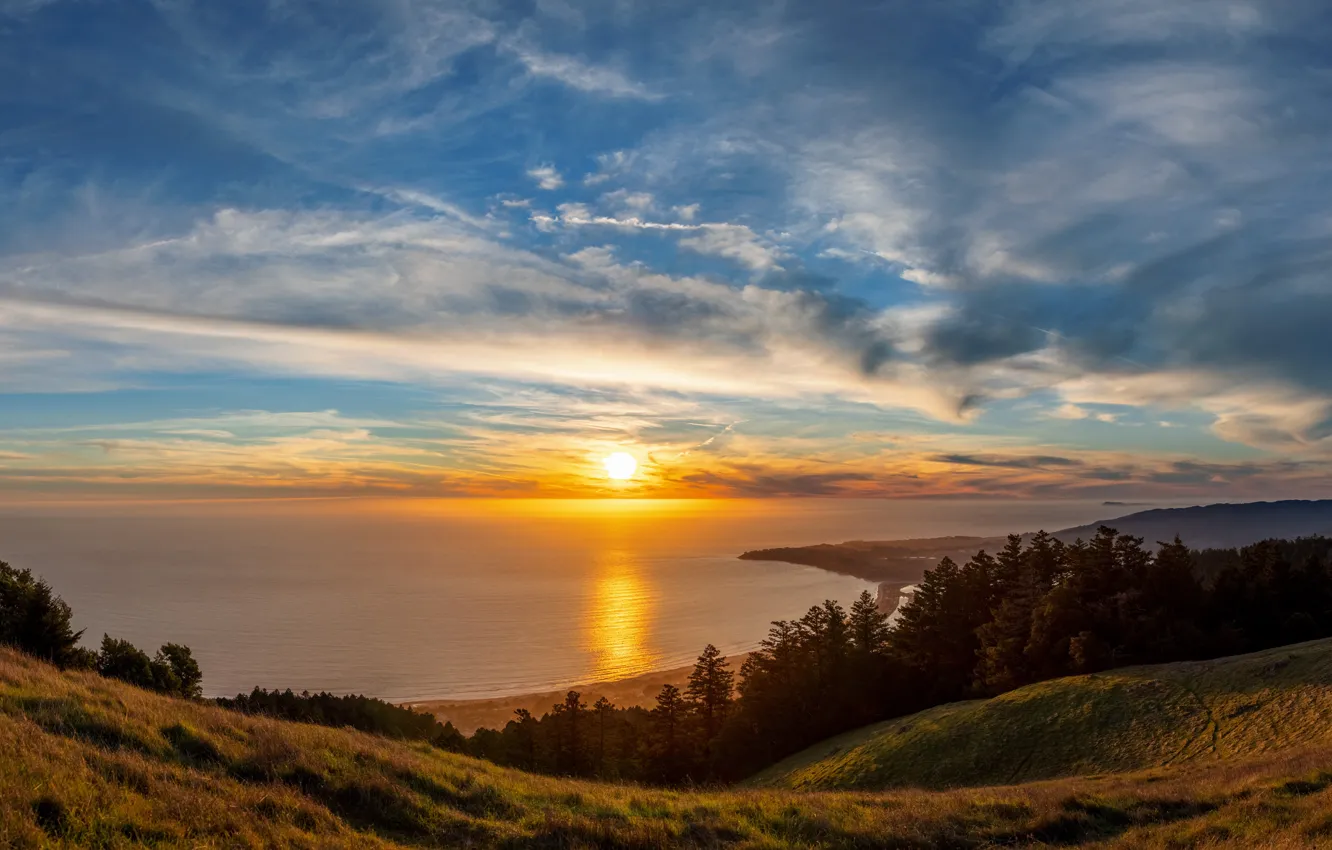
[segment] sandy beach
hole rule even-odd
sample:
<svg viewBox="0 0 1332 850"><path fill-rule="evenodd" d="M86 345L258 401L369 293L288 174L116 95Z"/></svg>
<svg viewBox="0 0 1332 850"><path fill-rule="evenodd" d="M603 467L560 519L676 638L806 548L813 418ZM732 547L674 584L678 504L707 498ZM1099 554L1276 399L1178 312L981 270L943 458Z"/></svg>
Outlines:
<svg viewBox="0 0 1332 850"><path fill-rule="evenodd" d="M554 704L562 701L569 690L578 690L584 702L590 706L603 696L619 707L638 705L649 707L654 705L656 696L664 684L674 684L682 688L693 665L689 665L610 682L590 683L534 693L482 699L417 701L403 704L432 714L442 721L449 721L463 733L468 735L482 727L501 728L510 720L517 709L524 708L538 716L549 711ZM748 654L742 653L728 657L732 671L738 671Z"/></svg>

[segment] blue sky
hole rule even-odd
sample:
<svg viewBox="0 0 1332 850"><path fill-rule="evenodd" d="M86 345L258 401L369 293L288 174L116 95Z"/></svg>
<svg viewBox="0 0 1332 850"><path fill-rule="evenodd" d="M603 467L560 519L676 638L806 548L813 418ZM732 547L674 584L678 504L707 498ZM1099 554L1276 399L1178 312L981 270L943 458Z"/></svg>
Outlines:
<svg viewBox="0 0 1332 850"><path fill-rule="evenodd" d="M944 495L1226 498L1322 495L1332 446L1332 156L1332 14L1322 2L990 2L884 3L248 2L0 0L0 390L0 495L8 499L270 495ZM641 474L626 485L606 481L599 462L613 450L635 454Z"/></svg>

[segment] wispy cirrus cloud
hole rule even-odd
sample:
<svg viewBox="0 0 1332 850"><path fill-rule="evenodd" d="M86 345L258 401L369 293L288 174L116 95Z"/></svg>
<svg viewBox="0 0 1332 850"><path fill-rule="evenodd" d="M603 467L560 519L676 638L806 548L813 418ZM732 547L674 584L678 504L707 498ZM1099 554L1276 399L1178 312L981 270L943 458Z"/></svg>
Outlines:
<svg viewBox="0 0 1332 850"><path fill-rule="evenodd" d="M545 52L523 43L508 43L507 48L526 69L532 75L539 78L547 78L581 91L618 98L632 98L650 101L659 99L663 96L653 92L640 83L631 79L621 71L611 67L594 65L576 56Z"/></svg>

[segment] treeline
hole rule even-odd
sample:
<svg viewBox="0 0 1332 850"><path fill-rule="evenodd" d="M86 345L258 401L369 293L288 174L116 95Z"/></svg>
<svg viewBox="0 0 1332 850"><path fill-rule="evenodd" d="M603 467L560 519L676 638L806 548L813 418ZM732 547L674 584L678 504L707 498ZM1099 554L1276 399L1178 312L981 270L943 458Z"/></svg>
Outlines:
<svg viewBox="0 0 1332 850"><path fill-rule="evenodd" d="M73 630L73 610L45 581L36 577L28 569L20 570L0 560L0 644L13 647L66 669L86 669L161 693L191 699L201 697L202 673L188 646L165 643L153 657L126 641L104 635L99 651L93 651L80 645L83 630Z"/></svg>
<svg viewBox="0 0 1332 850"><path fill-rule="evenodd" d="M444 749L459 751L464 749L465 739L451 723L441 724L432 714L416 711L375 698L358 695L339 696L323 692L317 693L269 690L256 687L248 694L240 694L233 698L220 698L215 700L220 706L245 713L263 715L281 719L337 727L347 727L399 739L426 741Z"/></svg>
<svg viewBox="0 0 1332 850"><path fill-rule="evenodd" d="M1332 541L1322 538L1265 542L1239 550L1190 551L1179 539L1150 550L1137 538L1102 527L1091 541L1066 544L1042 532L1025 543L1015 534L998 554L978 553L961 566L947 557L926 574L891 629L867 592L848 611L830 600L797 620L778 622L735 675L713 646L704 650L683 691L666 685L653 708L619 708L602 699L589 708L576 691L539 718L521 709L502 730L480 729L466 741L466 752L503 764L549 773L671 784L736 781L819 740L863 725L951 701L993 695L1040 680L1134 664L1218 657L1332 635Z"/></svg>
<svg viewBox="0 0 1332 850"><path fill-rule="evenodd" d="M887 671L893 663L888 647L887 620L868 593L863 593L848 612L832 600L812 609L800 620L779 622L737 672L712 644L701 654L682 689L670 684L663 686L652 709L616 707L604 698L587 707L576 690L538 719L522 708L502 730L480 729L467 740L467 753L506 765L548 773L674 785L731 780L813 742L877 718L886 704Z"/></svg>

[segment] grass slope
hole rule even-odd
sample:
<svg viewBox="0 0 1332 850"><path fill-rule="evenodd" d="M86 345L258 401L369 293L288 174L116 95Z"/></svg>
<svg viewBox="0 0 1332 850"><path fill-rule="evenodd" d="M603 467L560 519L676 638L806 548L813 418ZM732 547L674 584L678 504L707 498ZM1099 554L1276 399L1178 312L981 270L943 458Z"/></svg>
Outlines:
<svg viewBox="0 0 1332 850"><path fill-rule="evenodd" d="M872 726L825 741L766 770L751 780L752 786L800 789L879 789L904 786L938 788L1023 782L1058 777L1139 770L1201 761L1231 759L1303 746L1332 744L1332 640L1323 640L1217 660L1130 668L1039 683L990 699L951 704Z"/></svg>
<svg viewBox="0 0 1332 850"><path fill-rule="evenodd" d="M646 848L709 847L784 848L957 848L1029 845L1303 847L1332 845L1332 750L1317 748L1233 763L1187 765L1172 771L962 791L810 794L785 791L674 792L537 777L434 750L351 732L243 716L205 705L176 701L84 673L66 673L0 649L0 847L549 847Z"/></svg>

